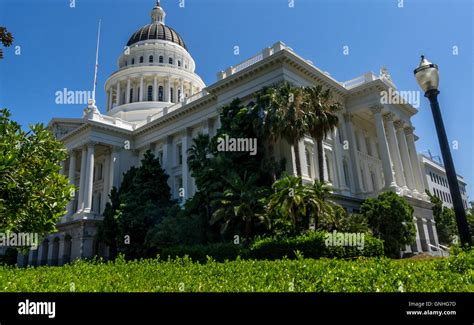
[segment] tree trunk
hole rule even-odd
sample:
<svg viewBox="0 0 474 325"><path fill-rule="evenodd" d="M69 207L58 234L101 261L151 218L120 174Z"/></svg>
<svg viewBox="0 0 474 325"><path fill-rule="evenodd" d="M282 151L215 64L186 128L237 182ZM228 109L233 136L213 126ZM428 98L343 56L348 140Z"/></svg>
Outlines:
<svg viewBox="0 0 474 325"><path fill-rule="evenodd" d="M293 142L293 148L295 156L295 164L297 176L300 177L302 174L301 169L301 165L299 147L299 143L298 139L295 139Z"/></svg>
<svg viewBox="0 0 474 325"><path fill-rule="evenodd" d="M325 182L324 175L324 159L323 154L324 152L323 147L323 143L322 139L318 139L317 144L317 151L318 163L319 175L319 179L321 182Z"/></svg>

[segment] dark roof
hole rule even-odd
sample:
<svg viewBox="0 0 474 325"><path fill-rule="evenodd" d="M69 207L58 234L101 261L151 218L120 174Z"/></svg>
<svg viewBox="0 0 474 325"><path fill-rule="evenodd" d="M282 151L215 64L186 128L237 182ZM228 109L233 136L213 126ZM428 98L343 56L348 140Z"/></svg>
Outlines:
<svg viewBox="0 0 474 325"><path fill-rule="evenodd" d="M161 23L155 22L144 26L139 29L132 35L127 44L129 46L138 42L148 40L165 40L173 42L181 46L187 50L185 43L181 36L173 29Z"/></svg>

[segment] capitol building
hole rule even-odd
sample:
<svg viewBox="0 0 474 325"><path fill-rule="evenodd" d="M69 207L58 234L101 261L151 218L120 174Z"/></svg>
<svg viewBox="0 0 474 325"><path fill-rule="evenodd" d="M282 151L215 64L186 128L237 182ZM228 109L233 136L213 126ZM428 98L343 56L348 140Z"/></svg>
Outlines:
<svg viewBox="0 0 474 325"><path fill-rule="evenodd" d="M331 90L336 100L343 104L338 128L323 141L325 178L334 189L333 199L349 212L357 212L364 198L373 197L384 191L391 190L406 198L414 210L414 223L417 229L416 242L406 248L407 253L429 252L438 246L438 238L429 200L425 192L424 176L418 162L416 143L417 139L411 119L418 110L408 103L380 104L380 92L397 89L385 68L377 75L370 72L347 81L338 81L299 55L290 47L279 41L239 64L218 72L214 83L207 86L195 72L196 64L182 36L165 22L166 13L159 2L151 10L151 22L133 32L117 62L117 69L105 82L106 102L96 106L93 102L85 109L82 118L53 118L49 124L57 138L64 144L69 154L67 160L63 162L62 171L77 188L74 199L67 207L67 213L57 225L58 231L45 238L37 249L23 257L25 265L61 265L77 258L87 258L96 255L107 256L107 248L97 243L96 234L111 188L120 186L123 175L130 167L137 166L146 150L152 150L162 163L163 168L169 176L169 184L175 199L182 188L186 200L194 195L196 187L188 169L186 156L194 138L200 133L214 135L220 126L219 110L237 97L245 104L255 99L256 93L263 88L285 80L299 86L320 85ZM299 149L303 180L308 182L318 177L317 143L309 136L299 142ZM282 140L276 147L276 155L287 159L286 169L289 173L296 174L294 151L291 145Z"/></svg>

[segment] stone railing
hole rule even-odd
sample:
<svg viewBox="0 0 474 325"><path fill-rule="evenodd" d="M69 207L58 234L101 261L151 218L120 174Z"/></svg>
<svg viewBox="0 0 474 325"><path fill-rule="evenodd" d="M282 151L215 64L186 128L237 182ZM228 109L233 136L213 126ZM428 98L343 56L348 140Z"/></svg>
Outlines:
<svg viewBox="0 0 474 325"><path fill-rule="evenodd" d="M132 131L136 128L136 123L131 122L120 119L120 118L103 115L97 112L93 113L89 113L84 117L89 120L96 121L104 124L116 126L120 128Z"/></svg>
<svg viewBox="0 0 474 325"><path fill-rule="evenodd" d="M255 64L260 61L284 49L292 51L292 49L282 42L277 42L271 47L263 49L261 52L235 66L232 66L223 71L220 71L217 75L217 79L220 80L224 79Z"/></svg>
<svg viewBox="0 0 474 325"><path fill-rule="evenodd" d="M342 83L342 84L345 88L350 89L358 86L363 84L374 80L379 79L379 77L375 76L372 72L368 72L368 73L358 77Z"/></svg>
<svg viewBox="0 0 474 325"><path fill-rule="evenodd" d="M203 89L202 91L195 94L189 97L184 97L182 101L174 104L170 106L163 108L162 110L155 114L148 116L146 120L142 122L136 124L136 128L138 128L169 113L178 109L205 96L209 94L207 90Z"/></svg>

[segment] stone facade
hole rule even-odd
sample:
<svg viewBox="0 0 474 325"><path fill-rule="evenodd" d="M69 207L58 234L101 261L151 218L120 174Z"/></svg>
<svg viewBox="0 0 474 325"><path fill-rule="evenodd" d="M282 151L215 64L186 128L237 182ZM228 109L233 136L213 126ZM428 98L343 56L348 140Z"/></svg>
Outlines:
<svg viewBox="0 0 474 325"><path fill-rule="evenodd" d="M392 190L407 198L415 209L414 222L418 229L416 244L406 248L408 252L430 251L430 245L437 245L437 236L429 201L424 192L424 183L417 157L414 129L410 119L418 111L410 104L380 104L380 92L396 88L386 71L377 76L370 72L346 82L339 82L300 56L291 48L280 41L265 49L252 58L218 73L216 82L206 87L194 70L194 61L185 48L170 40L142 40L131 46L130 56L121 55L118 61L118 70L107 81L105 87L108 97L103 114L93 106L86 109L81 119L54 118L50 123L52 129L68 150L69 158L64 162L63 171L78 188L75 198L68 206L68 212L57 225L59 232L46 237L39 249L23 259L25 264L41 264L60 265L78 258L86 258L97 254L107 256L107 248L99 246L96 240L97 228L112 186L119 186L124 173L132 166L138 165L143 155L149 148L159 157L168 177L174 198L178 197L178 189L184 189L185 199L190 197L197 191L186 162L186 153L196 135L202 133L213 135L219 127L219 109L238 97L245 103L251 101L262 87L284 81L303 86L319 84L331 89L334 95L343 105L339 126L323 143L325 179L334 187L334 200L341 204L350 212L357 212L361 201L366 198L376 196L383 191ZM317 143L307 136L299 144L303 180L308 182L318 177ZM276 156L287 158L287 171L295 174L294 151L290 145L282 140L275 148ZM140 57L154 57L153 62L140 64ZM181 58L181 66L177 66L177 58Z"/></svg>

